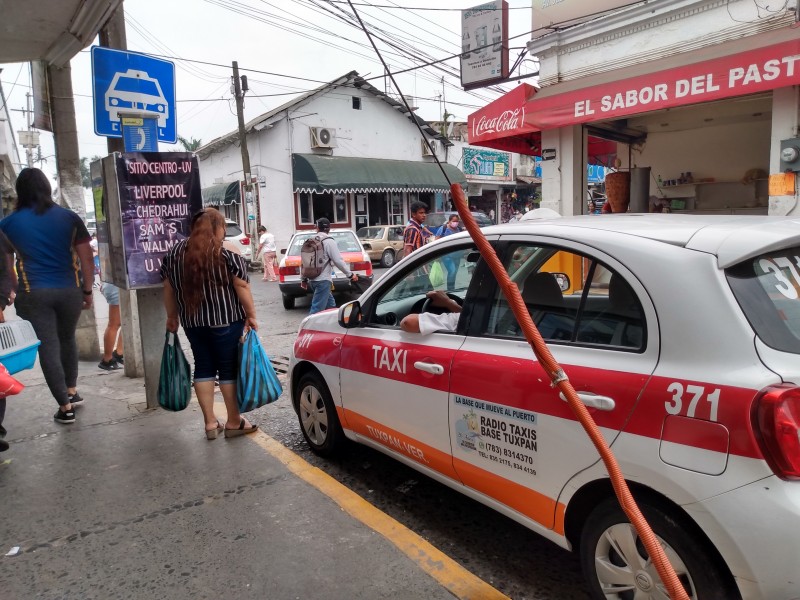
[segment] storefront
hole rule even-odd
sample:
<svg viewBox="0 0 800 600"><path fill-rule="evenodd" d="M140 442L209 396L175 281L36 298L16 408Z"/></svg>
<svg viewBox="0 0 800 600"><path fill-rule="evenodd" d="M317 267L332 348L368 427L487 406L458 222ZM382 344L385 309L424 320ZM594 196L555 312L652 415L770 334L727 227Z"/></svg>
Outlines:
<svg viewBox="0 0 800 600"><path fill-rule="evenodd" d="M207 187L201 190L204 208L210 206L219 210L227 218L239 222L240 218L239 212L241 207L241 184L238 182L222 183Z"/></svg>
<svg viewBox="0 0 800 600"><path fill-rule="evenodd" d="M333 227L352 228L384 224L403 225L409 219L409 205L416 200L424 201L432 211L448 205L450 182L467 187L467 181L460 170L449 164L442 164L446 177L436 163L302 154L292 154L296 225L297 230L313 228L317 219L324 217L330 220Z"/></svg>
<svg viewBox="0 0 800 600"><path fill-rule="evenodd" d="M768 210L767 176L776 170L780 139L795 136L798 110L795 88L800 82L800 40L795 29L785 28L650 61L630 67L550 85L540 91L524 84L469 117L472 144L542 156L543 205L564 214L587 213L586 191L589 186L587 165L595 164L630 172L636 189L631 192L631 211L662 209L700 213L766 214Z"/></svg>
<svg viewBox="0 0 800 600"><path fill-rule="evenodd" d="M508 152L501 152L471 147L464 147L462 151L462 167L468 183L468 203L472 211L479 211L484 213L494 220L501 214L501 208L503 199L512 193L515 187L515 182L513 178L512 155Z"/></svg>

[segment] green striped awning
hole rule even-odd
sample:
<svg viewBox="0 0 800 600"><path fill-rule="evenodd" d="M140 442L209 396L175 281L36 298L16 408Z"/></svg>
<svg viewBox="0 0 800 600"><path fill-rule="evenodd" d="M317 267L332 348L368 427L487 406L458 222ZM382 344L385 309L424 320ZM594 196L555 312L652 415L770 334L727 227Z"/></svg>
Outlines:
<svg viewBox="0 0 800 600"><path fill-rule="evenodd" d="M324 155L292 154L293 184L295 192L312 192L316 193L331 192L378 192L382 191L395 192L407 191L424 192L448 191L451 183L459 183L466 188L466 179L462 171L450 164L442 164L450 182L446 179L437 163L381 159L346 157L335 157Z"/></svg>
<svg viewBox="0 0 800 600"><path fill-rule="evenodd" d="M240 186L239 182L218 184L201 189L201 193L204 206L215 206L235 204L239 204L241 200L240 197Z"/></svg>

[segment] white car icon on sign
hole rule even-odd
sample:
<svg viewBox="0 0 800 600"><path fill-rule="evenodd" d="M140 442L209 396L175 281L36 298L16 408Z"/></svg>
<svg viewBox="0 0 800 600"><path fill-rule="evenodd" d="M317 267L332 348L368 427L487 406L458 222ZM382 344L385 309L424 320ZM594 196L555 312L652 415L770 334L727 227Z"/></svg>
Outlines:
<svg viewBox="0 0 800 600"><path fill-rule="evenodd" d="M166 127L166 122L169 117L169 107L158 81L150 76L144 71L129 69L127 72L116 72L105 95L105 108L112 120L117 117L117 111L121 109L128 109L158 113L158 126L162 128Z"/></svg>

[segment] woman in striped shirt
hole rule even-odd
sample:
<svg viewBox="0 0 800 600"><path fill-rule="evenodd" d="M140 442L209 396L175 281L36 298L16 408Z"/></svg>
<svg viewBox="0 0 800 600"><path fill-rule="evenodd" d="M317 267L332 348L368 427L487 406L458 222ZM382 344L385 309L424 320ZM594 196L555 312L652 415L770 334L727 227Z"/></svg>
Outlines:
<svg viewBox="0 0 800 600"><path fill-rule="evenodd" d="M204 417L207 440L215 439L222 430L227 438L254 432L258 428L240 415L236 398L236 386L238 366L238 342L244 331L258 328L245 260L237 250L224 244L225 219L216 209L208 208L196 214L192 220L189 238L174 245L163 259L160 275L164 283L164 299L167 315L166 330L175 332L181 323L191 344L195 364L194 375L194 388ZM216 417L213 409L215 381L217 375L229 418L224 426Z"/></svg>

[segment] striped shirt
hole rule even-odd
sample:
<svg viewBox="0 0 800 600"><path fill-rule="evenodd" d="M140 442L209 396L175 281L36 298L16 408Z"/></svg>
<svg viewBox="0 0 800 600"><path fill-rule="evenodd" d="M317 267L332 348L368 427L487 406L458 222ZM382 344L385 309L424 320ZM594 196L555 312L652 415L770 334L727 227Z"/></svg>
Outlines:
<svg viewBox="0 0 800 600"><path fill-rule="evenodd" d="M162 280L168 279L175 291L180 321L184 328L227 325L245 318L245 312L239 300L234 287L234 278L238 277L249 283L245 260L242 256L223 247L222 254L225 265L212 271L210 279L203 282L203 298L199 311L192 315L188 315L184 299L183 264L188 240L182 240L173 246L163 259L160 272ZM229 282L225 283L225 274L223 269L227 270Z"/></svg>
<svg viewBox="0 0 800 600"><path fill-rule="evenodd" d="M412 245L412 251L419 249L425 242L430 235L430 231L413 219L410 219L404 231L404 246Z"/></svg>

